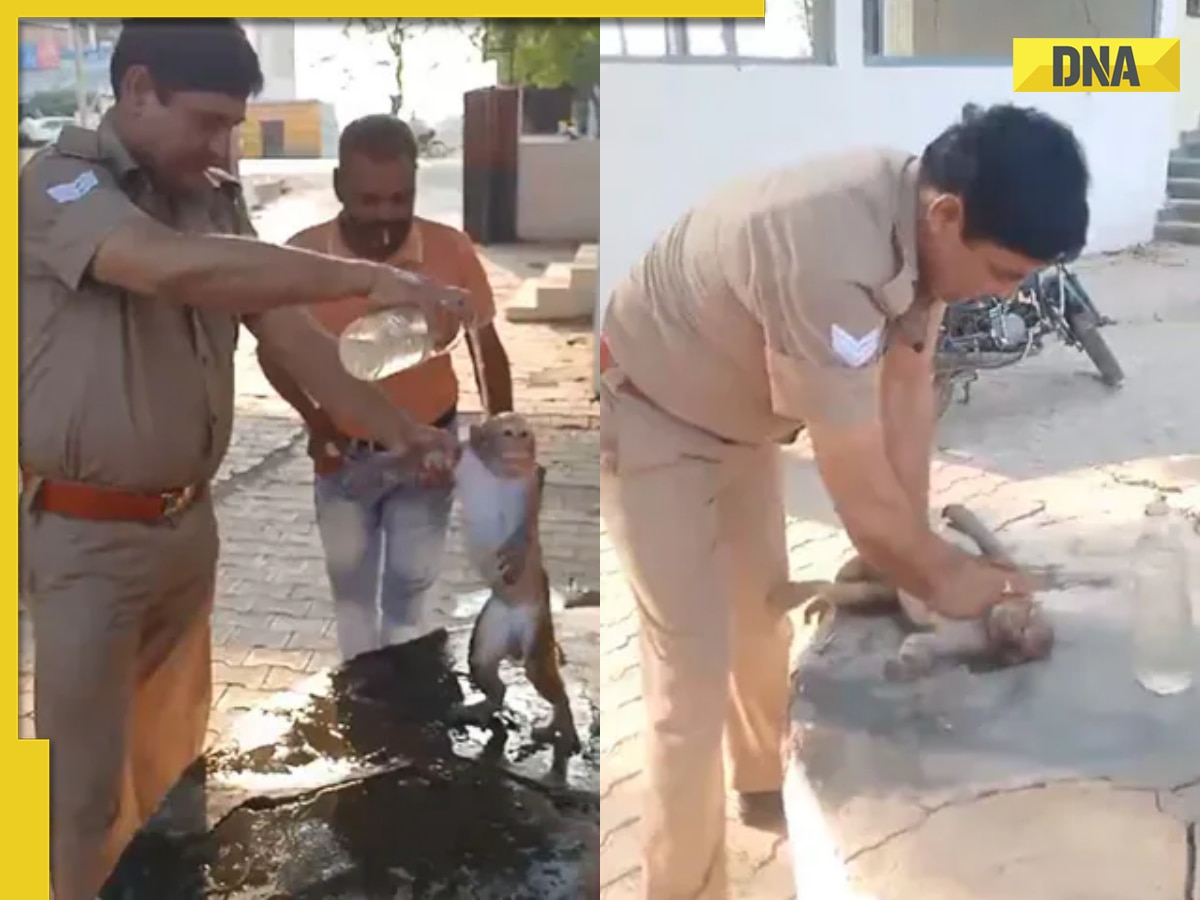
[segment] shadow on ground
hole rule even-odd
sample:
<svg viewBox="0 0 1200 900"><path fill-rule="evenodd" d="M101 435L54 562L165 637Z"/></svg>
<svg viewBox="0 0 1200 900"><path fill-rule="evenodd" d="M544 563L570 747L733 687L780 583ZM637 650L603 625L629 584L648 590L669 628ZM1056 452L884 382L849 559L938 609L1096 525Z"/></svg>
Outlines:
<svg viewBox="0 0 1200 900"><path fill-rule="evenodd" d="M364 656L277 698L270 708L255 711L187 774L159 820L134 840L102 896L103 900L208 900L456 900L460 898L575 900L596 889L599 838L598 757L599 723L596 705L576 689L576 720L585 744L583 753L566 764L530 741L530 727L546 711L522 679L510 678L508 730L459 729L448 725L449 711L464 698L464 683L449 661L461 658L465 632L440 630L416 641Z"/></svg>

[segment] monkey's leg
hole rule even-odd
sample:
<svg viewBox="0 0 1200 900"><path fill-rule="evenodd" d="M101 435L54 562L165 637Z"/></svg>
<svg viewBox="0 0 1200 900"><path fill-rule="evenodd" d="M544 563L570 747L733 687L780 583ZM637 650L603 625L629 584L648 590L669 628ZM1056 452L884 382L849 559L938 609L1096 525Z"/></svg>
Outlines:
<svg viewBox="0 0 1200 900"><path fill-rule="evenodd" d="M533 728L531 737L536 741L556 744L569 755L579 752L581 744L575 725L566 689L557 660L553 627L548 606L543 611L545 617L538 627L535 639L525 662L525 672L531 684L543 699L551 705L553 713L550 723Z"/></svg>
<svg viewBox="0 0 1200 900"><path fill-rule="evenodd" d="M484 694L484 698L474 703L461 705L452 713L453 721L484 726L493 724L502 709L506 688L499 674L500 663L505 656L508 640L507 628L508 624L502 603L493 595L487 600L474 625L469 643L468 662L470 682Z"/></svg>
<svg viewBox="0 0 1200 900"><path fill-rule="evenodd" d="M979 620L940 620L934 630L909 635L901 644L895 656L885 663L884 674L888 681L911 681L930 675L940 663L967 660L986 655L992 649L986 628Z"/></svg>

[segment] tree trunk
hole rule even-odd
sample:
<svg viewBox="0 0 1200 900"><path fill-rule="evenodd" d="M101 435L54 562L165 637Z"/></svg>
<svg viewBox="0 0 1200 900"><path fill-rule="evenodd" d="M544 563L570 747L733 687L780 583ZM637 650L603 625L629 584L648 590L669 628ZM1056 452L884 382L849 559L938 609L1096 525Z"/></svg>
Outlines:
<svg viewBox="0 0 1200 900"><path fill-rule="evenodd" d="M404 51L405 35L398 24L395 29L388 37L388 45L395 59L394 68L396 87L396 93L390 97L392 115L397 117L403 107L404 83Z"/></svg>

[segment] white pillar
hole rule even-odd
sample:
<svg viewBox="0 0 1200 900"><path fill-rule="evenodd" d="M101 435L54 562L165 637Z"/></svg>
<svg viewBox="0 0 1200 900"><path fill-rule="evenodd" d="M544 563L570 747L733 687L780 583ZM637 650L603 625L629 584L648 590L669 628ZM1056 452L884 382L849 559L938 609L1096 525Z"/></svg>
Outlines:
<svg viewBox="0 0 1200 900"><path fill-rule="evenodd" d="M862 0L828 0L828 4L818 4L833 7L834 37L834 62L838 68L858 69L864 67L864 16Z"/></svg>
<svg viewBox="0 0 1200 900"><path fill-rule="evenodd" d="M1156 36L1167 37L1180 37L1180 25L1184 10L1185 0L1158 0L1157 5L1158 20L1155 24L1157 29Z"/></svg>

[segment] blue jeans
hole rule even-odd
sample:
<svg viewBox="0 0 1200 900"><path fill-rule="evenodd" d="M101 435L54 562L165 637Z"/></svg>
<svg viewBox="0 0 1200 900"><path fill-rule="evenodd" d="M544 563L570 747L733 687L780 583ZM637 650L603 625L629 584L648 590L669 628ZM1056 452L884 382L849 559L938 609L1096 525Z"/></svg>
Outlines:
<svg viewBox="0 0 1200 900"><path fill-rule="evenodd" d="M400 487L379 499L364 502L347 490L344 479L354 466L369 457L350 453L341 471L316 478L314 488L316 519L326 557L326 567L333 596L339 646L345 659L419 636L427 626L427 600L441 570L453 499L453 488Z"/></svg>

